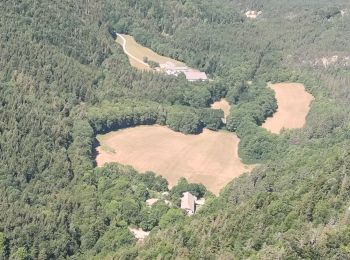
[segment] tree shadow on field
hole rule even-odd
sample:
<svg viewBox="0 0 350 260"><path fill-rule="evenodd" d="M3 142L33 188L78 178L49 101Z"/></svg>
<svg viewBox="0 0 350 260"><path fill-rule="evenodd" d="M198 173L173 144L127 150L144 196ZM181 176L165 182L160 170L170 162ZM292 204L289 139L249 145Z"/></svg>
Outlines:
<svg viewBox="0 0 350 260"><path fill-rule="evenodd" d="M93 166L94 168L98 166L97 165L96 159L99 154L99 150L98 152L97 147L101 146L101 144L99 140L95 137L93 141L92 148L92 156Z"/></svg>

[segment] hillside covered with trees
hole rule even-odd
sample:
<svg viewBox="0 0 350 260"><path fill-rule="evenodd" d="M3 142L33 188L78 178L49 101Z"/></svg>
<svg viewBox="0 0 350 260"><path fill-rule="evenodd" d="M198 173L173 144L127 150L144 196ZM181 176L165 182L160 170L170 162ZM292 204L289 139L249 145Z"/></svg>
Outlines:
<svg viewBox="0 0 350 260"><path fill-rule="evenodd" d="M250 1L232 0L98 0L94 1L78 0L24 0L18 1L2 0L0 6L0 259L7 259L238 259L350 259L350 179L350 156L349 152L350 114L350 6L347 0L326 1L322 0L297 1L277 0ZM132 126L155 123L166 125L174 130L189 134L199 133L205 127L213 130L224 129L235 133L241 138L239 153L244 162L260 164L253 172L234 180L224 188L219 197L214 197L201 185L182 180L169 191L166 180L152 173L140 174L131 168L115 164L96 169L94 161L95 138L97 134ZM273 92L265 86L269 82L302 82L315 98L304 128L274 135L259 126L278 109ZM137 41L159 53L184 62L190 66L205 71L213 81L198 83L187 82L183 77L169 77L161 74L141 72L132 68L121 47L113 41L117 32L133 35ZM208 202L197 215L188 218L176 207L182 192L189 190L199 197L206 196ZM226 96L232 107L226 126L221 123L222 112L209 110L210 103ZM152 232L142 245L138 243L129 231L129 226L137 226ZM144 202L149 198L167 191L171 205L160 202L150 209ZM248 10L262 11L256 19L249 19L243 14Z"/></svg>

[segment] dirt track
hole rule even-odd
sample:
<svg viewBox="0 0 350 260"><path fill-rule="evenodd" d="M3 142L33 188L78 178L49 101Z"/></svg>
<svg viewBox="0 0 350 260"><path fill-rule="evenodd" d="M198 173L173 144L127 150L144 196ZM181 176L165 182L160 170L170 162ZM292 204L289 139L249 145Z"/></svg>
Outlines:
<svg viewBox="0 0 350 260"><path fill-rule="evenodd" d="M312 100L314 99L312 95L306 92L304 85L299 83L279 83L277 84L273 84L270 86L275 92L278 105L278 109L276 113L272 117L267 119L265 123L261 126L273 133L279 133L283 128L288 129L301 128L305 125L306 117L310 109L310 105Z"/></svg>
<svg viewBox="0 0 350 260"><path fill-rule="evenodd" d="M166 127L160 126L138 126L140 127L131 128L109 133L98 137L101 144L97 149L98 154L96 160L99 167L108 162L118 162L124 164L133 166L136 170L143 172L150 170L165 177L169 182L171 186L177 183L179 177L185 177L191 182L203 183L208 189L218 195L220 189L234 178L242 174L251 170L253 166L247 166L242 163L238 156L238 145L239 141L238 137L231 133L221 132L215 132L205 129L203 133L198 135L185 135L171 130Z"/></svg>
<svg viewBox="0 0 350 260"><path fill-rule="evenodd" d="M142 60L136 57L131 53L128 51L126 47L127 43L127 42L124 36L120 34L117 34L117 36L121 38L122 42L122 45L124 53L128 55L130 60L130 58L132 59L141 65L146 67L147 68L151 67L150 66Z"/></svg>
<svg viewBox="0 0 350 260"><path fill-rule="evenodd" d="M117 36L116 42L120 44L123 48L124 52L128 55L130 64L134 67L141 70L152 70L147 63L143 62L143 58L146 57L151 61L157 62L160 64L168 62L171 62L178 66L185 66L185 64L176 60L158 54L150 49L143 46L135 41L134 37L128 35L122 34L118 34Z"/></svg>

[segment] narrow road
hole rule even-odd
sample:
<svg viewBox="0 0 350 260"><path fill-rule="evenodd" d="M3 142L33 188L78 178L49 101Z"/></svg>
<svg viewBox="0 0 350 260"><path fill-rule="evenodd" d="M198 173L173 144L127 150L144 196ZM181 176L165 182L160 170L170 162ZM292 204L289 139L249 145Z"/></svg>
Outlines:
<svg viewBox="0 0 350 260"><path fill-rule="evenodd" d="M127 51L126 46L126 40L122 35L117 33L117 36L121 38L123 41L123 42L122 46L125 53L126 54L131 58L138 62L147 67L150 67L149 64L146 63L136 57Z"/></svg>

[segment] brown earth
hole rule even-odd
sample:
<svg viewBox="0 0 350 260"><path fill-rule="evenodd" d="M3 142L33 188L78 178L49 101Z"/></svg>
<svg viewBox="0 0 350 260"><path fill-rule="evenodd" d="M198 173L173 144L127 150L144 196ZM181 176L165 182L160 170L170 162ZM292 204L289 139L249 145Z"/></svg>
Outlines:
<svg viewBox="0 0 350 260"><path fill-rule="evenodd" d="M220 101L214 102L211 106L212 109L219 109L223 110L224 114L224 117L225 121L228 115L229 115L231 106L230 105L226 99L221 99Z"/></svg>
<svg viewBox="0 0 350 260"><path fill-rule="evenodd" d="M101 145L97 149L97 154L96 160L98 166L102 166L106 163L111 162L116 162L127 165L131 165L137 170L141 172L152 171L166 178L171 186L175 185L180 178L184 177L191 182L200 183L204 184L209 190L216 194L229 182L234 178L239 176L245 172L248 172L253 168L243 164L238 156L238 146L239 140L237 136L231 133L223 132L216 132L204 129L203 133L196 135L185 135L171 130L166 127L160 126L140 126L138 127L125 129L98 136L98 139Z"/></svg>
<svg viewBox="0 0 350 260"><path fill-rule="evenodd" d="M275 91L277 100L278 106L277 112L271 117L261 126L273 133L280 133L283 128L288 129L302 128L305 125L306 117L310 109L310 105L314 97L306 91L304 85L299 83L280 83L269 85Z"/></svg>

